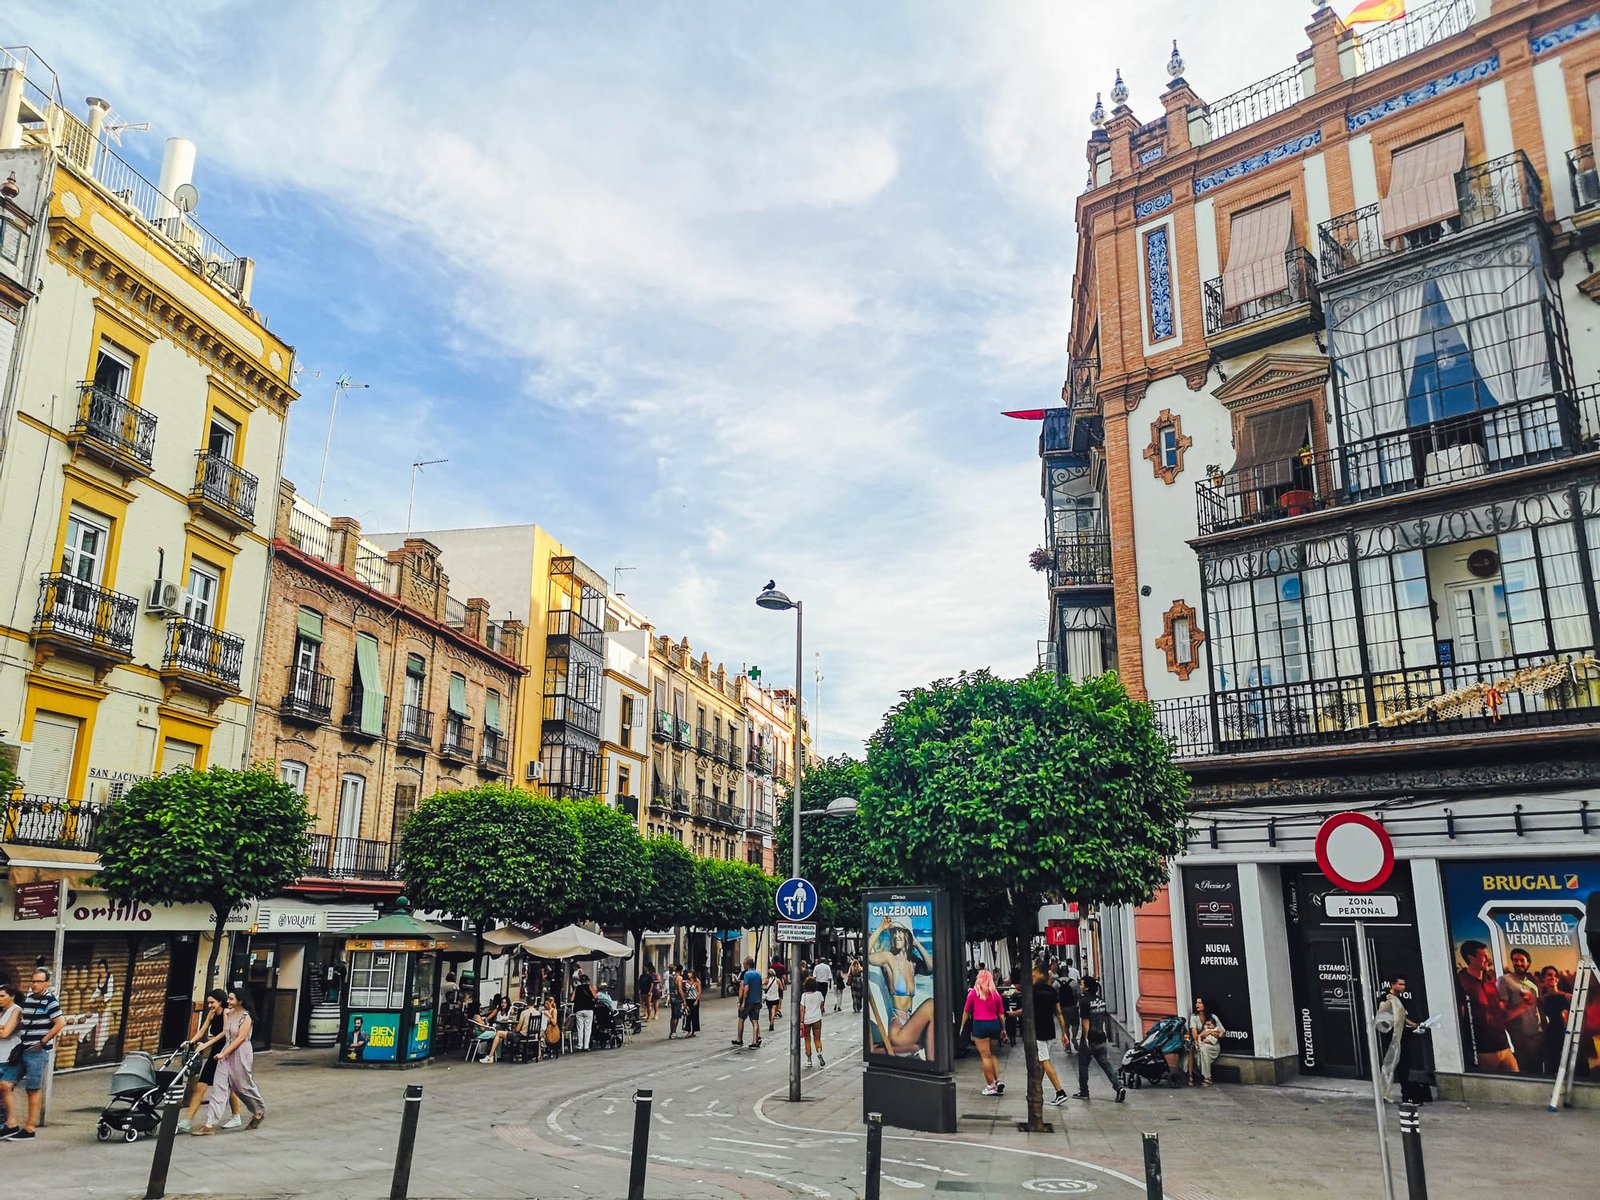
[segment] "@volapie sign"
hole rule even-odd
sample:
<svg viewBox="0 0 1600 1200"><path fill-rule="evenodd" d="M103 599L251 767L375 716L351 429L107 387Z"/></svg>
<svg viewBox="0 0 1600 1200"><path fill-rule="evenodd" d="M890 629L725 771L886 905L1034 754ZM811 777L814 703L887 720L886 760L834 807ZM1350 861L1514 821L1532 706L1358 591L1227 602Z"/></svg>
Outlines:
<svg viewBox="0 0 1600 1200"><path fill-rule="evenodd" d="M780 922L777 926L777 942L782 943L807 943L816 940L818 928L816 922Z"/></svg>
<svg viewBox="0 0 1600 1200"><path fill-rule="evenodd" d="M1374 894L1352 895L1329 894L1324 897L1325 912L1329 919L1356 920L1391 919L1398 918L1401 913L1398 896Z"/></svg>

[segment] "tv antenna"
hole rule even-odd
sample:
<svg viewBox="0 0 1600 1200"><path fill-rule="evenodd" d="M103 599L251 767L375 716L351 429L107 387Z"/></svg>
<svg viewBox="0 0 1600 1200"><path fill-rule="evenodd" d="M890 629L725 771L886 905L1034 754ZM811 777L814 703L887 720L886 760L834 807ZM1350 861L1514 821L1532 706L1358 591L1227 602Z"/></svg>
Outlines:
<svg viewBox="0 0 1600 1200"><path fill-rule="evenodd" d="M412 521L417 474L427 466L446 463L450 459L442 458L434 460L424 460L414 461L411 467L411 477L406 526L406 531L408 535L412 530Z"/></svg>
<svg viewBox="0 0 1600 1200"><path fill-rule="evenodd" d="M613 569L613 593L620 598L625 598L625 594L620 590L620 576L623 572L637 570L637 566L616 565Z"/></svg>

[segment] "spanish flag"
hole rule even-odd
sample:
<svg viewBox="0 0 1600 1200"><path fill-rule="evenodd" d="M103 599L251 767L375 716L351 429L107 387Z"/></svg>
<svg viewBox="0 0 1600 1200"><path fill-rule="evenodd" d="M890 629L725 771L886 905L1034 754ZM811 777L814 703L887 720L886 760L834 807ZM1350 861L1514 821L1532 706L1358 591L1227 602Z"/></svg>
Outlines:
<svg viewBox="0 0 1600 1200"><path fill-rule="evenodd" d="M1346 18L1344 23L1348 26L1364 23L1376 23L1396 20L1405 16L1405 0L1362 0Z"/></svg>

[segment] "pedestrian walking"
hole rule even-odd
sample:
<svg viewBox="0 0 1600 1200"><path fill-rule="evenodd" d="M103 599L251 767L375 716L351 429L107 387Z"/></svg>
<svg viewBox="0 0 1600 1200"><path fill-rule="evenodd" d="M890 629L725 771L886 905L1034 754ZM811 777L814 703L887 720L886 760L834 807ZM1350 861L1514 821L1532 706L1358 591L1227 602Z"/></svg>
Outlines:
<svg viewBox="0 0 1600 1200"><path fill-rule="evenodd" d="M196 1018L196 1027L191 1037L194 1050L204 1055L205 1060L198 1076L194 1082L191 1097L176 1128L179 1133L192 1132L192 1123L215 1080L216 1066L216 1054L225 1039L224 1020L226 993L220 989L213 989L206 997L203 1008ZM243 1123L238 1097L230 1094L231 1114L223 1129L237 1128Z"/></svg>
<svg viewBox="0 0 1600 1200"><path fill-rule="evenodd" d="M570 1000L574 1021L574 1048L579 1051L589 1051L594 1021L594 1015L597 1002L596 994L585 973L580 970L575 975Z"/></svg>
<svg viewBox="0 0 1600 1200"><path fill-rule="evenodd" d="M1097 1062L1115 1091L1115 1099L1119 1104L1125 1100L1125 1090L1113 1071L1109 1061L1106 1005L1101 995L1099 981L1091 976L1082 976L1078 1012L1081 1035L1077 1052L1079 1089L1074 1098L1088 1100L1089 1063L1092 1059Z"/></svg>
<svg viewBox="0 0 1600 1200"><path fill-rule="evenodd" d="M803 981L799 1003L803 1045L805 1049L807 1066L811 1066L814 1048L817 1066L826 1067L822 1047L822 1025L826 995L813 974Z"/></svg>
<svg viewBox="0 0 1600 1200"><path fill-rule="evenodd" d="M700 1019L701 983L697 973L691 969L684 976L684 1016L685 1036L691 1038L697 1035L700 1030Z"/></svg>
<svg viewBox="0 0 1600 1200"><path fill-rule="evenodd" d="M669 1008L669 1040L677 1036L684 1018L684 987L680 964L672 963L667 981Z"/></svg>
<svg viewBox="0 0 1600 1200"><path fill-rule="evenodd" d="M265 1117L266 1107L253 1074L253 1019L245 1002L237 991L228 991L225 998L224 1027L225 1042L218 1052L215 1076L207 1098L205 1123L191 1130L191 1136L213 1135L229 1102L230 1094L236 1093L253 1115L245 1129L252 1130L260 1126Z"/></svg>
<svg viewBox="0 0 1600 1200"><path fill-rule="evenodd" d="M21 1028L22 1010L11 985L0 982L0 1117L4 1117L0 1129L0 1139L10 1139L20 1132L16 1086L23 1082L24 1070L21 1062L11 1063L12 1054L22 1047Z"/></svg>
<svg viewBox="0 0 1600 1200"><path fill-rule="evenodd" d="M811 976L821 993L825 1003L833 978L832 969L827 958L823 956L819 956L811 971Z"/></svg>
<svg viewBox="0 0 1600 1200"><path fill-rule="evenodd" d="M853 1011L857 1013L862 1012L864 1001L865 979L865 971L861 960L858 956L852 959L846 975L846 984L851 994Z"/></svg>
<svg viewBox="0 0 1600 1200"><path fill-rule="evenodd" d="M769 967L764 986L764 998L767 1010L768 1027L769 1031L775 1030L775 1020L781 1017L781 1004L785 986L784 978L777 972Z"/></svg>
<svg viewBox="0 0 1600 1200"><path fill-rule="evenodd" d="M742 975L737 998L738 1010L737 1035L732 1044L743 1045L744 1025L747 1019L750 1023L752 1034L751 1050L761 1046L760 1024L763 993L763 979L753 957L747 957L744 961L744 971Z"/></svg>
<svg viewBox="0 0 1600 1200"><path fill-rule="evenodd" d="M970 1023L972 1037L979 1050L982 1072L985 1080L984 1095L1002 1095L1005 1085L1000 1081L998 1063L993 1050L994 1041L998 1039L1003 1042L1008 1040L1004 1019L1004 1003L990 971L982 969L977 972L965 1003L962 1020L963 1032Z"/></svg>
<svg viewBox="0 0 1600 1200"><path fill-rule="evenodd" d="M27 1113L23 1126L10 1137L14 1140L30 1140L34 1138L42 1104L42 1090L45 1078L51 1070L55 1044L66 1025L58 998L51 989L52 973L48 968L39 966L32 973L29 992L21 1001L20 1035L22 1047L23 1087L27 1094Z"/></svg>
<svg viewBox="0 0 1600 1200"><path fill-rule="evenodd" d="M1036 1047L1042 1071L1054 1087L1054 1096L1048 1103L1059 1106L1069 1099L1051 1060L1051 1050L1059 1025L1064 1051L1067 1044L1067 1022L1062 1009L1058 990L1053 986L1044 970L1036 966L1032 973Z"/></svg>

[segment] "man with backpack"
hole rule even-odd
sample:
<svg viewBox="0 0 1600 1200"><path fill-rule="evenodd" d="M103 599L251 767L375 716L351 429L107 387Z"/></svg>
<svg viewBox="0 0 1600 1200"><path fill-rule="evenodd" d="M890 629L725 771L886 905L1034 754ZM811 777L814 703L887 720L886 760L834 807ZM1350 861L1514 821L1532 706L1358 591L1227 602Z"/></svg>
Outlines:
<svg viewBox="0 0 1600 1200"><path fill-rule="evenodd" d="M1115 1098L1118 1103L1125 1101L1125 1090L1113 1071L1109 1061L1106 1005L1101 995L1099 981L1091 976L1083 976L1081 980L1078 1014L1081 1031L1081 1039L1077 1050L1079 1089L1073 1098L1088 1100L1089 1065L1091 1058L1098 1064L1115 1090Z"/></svg>

